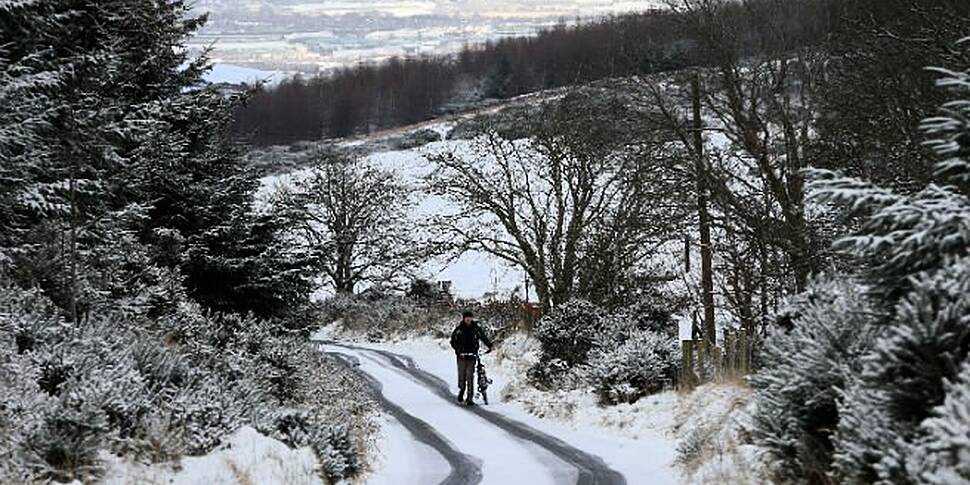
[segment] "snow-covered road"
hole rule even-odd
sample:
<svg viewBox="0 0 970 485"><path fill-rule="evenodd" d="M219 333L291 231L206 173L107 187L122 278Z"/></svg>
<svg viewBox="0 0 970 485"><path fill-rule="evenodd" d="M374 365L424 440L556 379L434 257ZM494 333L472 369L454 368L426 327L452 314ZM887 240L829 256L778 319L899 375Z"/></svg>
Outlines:
<svg viewBox="0 0 970 485"><path fill-rule="evenodd" d="M641 481L645 476L629 476L630 466L624 466L627 477L598 456L581 448L574 434L568 444L563 435L537 423L525 423L521 416L510 417L508 405L465 407L457 404L440 359L433 365L422 367L410 356L375 346L326 341L322 343L323 350L339 357L350 365L358 366L379 393L389 419L385 427L392 431L384 443L385 467L367 483L421 484L436 483L463 484L494 484L527 483L531 485L552 484L621 484ZM651 466L662 473L653 473L650 483L672 483L666 455L659 459L643 456L638 461L637 471L650 472ZM617 443L616 449L623 455L623 444ZM601 441L598 450L605 450Z"/></svg>

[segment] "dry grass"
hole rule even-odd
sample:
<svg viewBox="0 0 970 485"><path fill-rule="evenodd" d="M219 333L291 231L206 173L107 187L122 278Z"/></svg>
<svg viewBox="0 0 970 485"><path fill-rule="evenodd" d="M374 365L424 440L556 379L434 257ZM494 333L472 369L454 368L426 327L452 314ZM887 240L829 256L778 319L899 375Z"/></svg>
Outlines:
<svg viewBox="0 0 970 485"><path fill-rule="evenodd" d="M678 448L677 464L683 471L686 483L725 483L752 484L769 483L758 471L764 469L758 458L757 448L745 442L744 426L751 404L751 389L742 378L734 378L703 385L691 391L678 391L681 407L675 418L676 423L674 430L681 438Z"/></svg>

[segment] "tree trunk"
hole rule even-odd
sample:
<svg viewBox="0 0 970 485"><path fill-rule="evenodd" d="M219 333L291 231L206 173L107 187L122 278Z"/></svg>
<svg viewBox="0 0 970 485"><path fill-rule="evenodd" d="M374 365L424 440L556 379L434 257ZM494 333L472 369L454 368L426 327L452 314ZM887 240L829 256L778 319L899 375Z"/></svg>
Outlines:
<svg viewBox="0 0 970 485"><path fill-rule="evenodd" d="M708 205L708 193L706 180L707 170L703 141L703 122L701 116L700 83L699 77L696 73L692 80L692 103L693 125L698 217L699 223L701 267L702 298L704 310L704 337L708 344L708 348L713 348L716 344L715 311L714 307L711 235L711 223Z"/></svg>

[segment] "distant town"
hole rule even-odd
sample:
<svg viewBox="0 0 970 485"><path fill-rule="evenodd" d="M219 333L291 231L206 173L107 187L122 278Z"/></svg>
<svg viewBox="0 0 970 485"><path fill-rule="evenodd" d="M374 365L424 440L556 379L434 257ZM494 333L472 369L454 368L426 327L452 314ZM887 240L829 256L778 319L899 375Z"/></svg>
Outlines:
<svg viewBox="0 0 970 485"><path fill-rule="evenodd" d="M647 8L656 2L649 1L584 3L570 2L548 2L540 9L531 2L341 2L304 2L270 1L229 2L208 0L199 2L195 8L200 13L209 12L209 22L188 44L193 54L211 48L210 57L214 63L275 72L314 74L364 62L379 62L390 58L457 53L463 46L481 44L506 37L529 35L559 23L574 24L581 19ZM469 4L468 9L462 9L462 4Z"/></svg>

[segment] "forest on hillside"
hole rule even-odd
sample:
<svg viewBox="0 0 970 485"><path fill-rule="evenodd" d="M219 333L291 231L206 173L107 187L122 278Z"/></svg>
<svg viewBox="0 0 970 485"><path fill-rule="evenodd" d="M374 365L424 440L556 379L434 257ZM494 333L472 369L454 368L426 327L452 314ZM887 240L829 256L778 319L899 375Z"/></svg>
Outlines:
<svg viewBox="0 0 970 485"><path fill-rule="evenodd" d="M710 56L684 29L683 15L665 9L614 16L570 26L562 24L531 37L512 37L480 45L469 45L455 56L395 58L383 63L368 63L346 67L329 74L306 78L299 75L273 86L259 88L237 114L235 132L256 145L292 143L296 141L336 138L425 121L450 111L462 111L485 99L505 99L523 94L603 79L677 70L712 63ZM757 43L748 13L753 7L766 13L785 33L778 48L816 45L839 24L844 7L841 2L829 0L797 0L782 2L766 0L763 6L731 5L718 15L748 38L743 49L750 53L765 47Z"/></svg>

